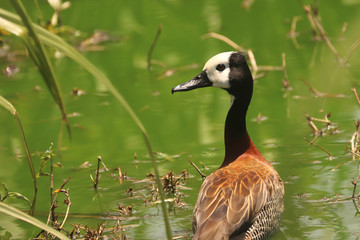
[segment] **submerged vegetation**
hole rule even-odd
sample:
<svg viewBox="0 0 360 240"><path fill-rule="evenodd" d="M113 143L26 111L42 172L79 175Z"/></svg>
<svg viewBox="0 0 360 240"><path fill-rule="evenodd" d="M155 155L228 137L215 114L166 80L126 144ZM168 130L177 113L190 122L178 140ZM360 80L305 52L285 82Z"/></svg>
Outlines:
<svg viewBox="0 0 360 240"><path fill-rule="evenodd" d="M117 35L113 29L93 30L99 26L91 26L93 34L81 32L66 19L74 16L65 12L72 10L74 2L53 0L47 3L34 0L34 7L19 0L9 0L9 9L0 6L0 57L4 81L0 85L0 106L13 115L20 134L7 135L7 129L0 130L0 151L4 164L3 172L24 167L21 163L26 157L27 169L17 170L14 174L23 175L20 184L0 175L0 212L33 225L36 230L20 224L20 229L29 229L14 237L16 227L3 225L0 215L0 239L22 238L53 239L100 239L107 237L113 239L191 239L191 214L202 179L220 165L222 150L220 119L224 107L217 102L218 95L210 95L197 101L208 101L208 110L193 107L192 112L174 113L167 109L175 108L165 94L179 82L184 82L206 57L198 57L199 52L214 53L229 49L246 52L255 81L263 96L255 96L255 101L262 106L262 110L250 112L255 119L251 124L260 129L254 139L263 144L261 150L268 151L286 185L285 214L280 233L290 239L311 232L314 238L336 237L343 239L360 236L356 227L359 223L360 207L359 183L360 179L359 113L360 101L357 92L360 88L358 67L360 36L353 36L348 32L359 24L360 19L356 18L332 26L326 16L332 14L322 9L322 1L300 1L291 4L293 16L288 15L282 27L288 33L276 37L265 30L256 37L252 45L245 34L238 35L238 26L226 25L229 21L218 5L207 1L202 1L211 16L200 23L201 32L177 19L184 14L174 9L182 3L175 1L168 6L157 3L147 6L155 8L157 12L134 16L134 11L147 9L141 4L120 11L118 21L123 24L123 33ZM47 103L46 107L26 104L20 95L6 90L13 80L25 82L42 77L43 82L38 81L30 95ZM355 216L347 226L341 219L347 217L338 213L336 220L341 223L332 236L326 234L326 229L332 229L333 215L317 215L321 209L331 212L337 203ZM243 0L235 9L253 20L252 14L261 12L262 3L271 6L276 4ZM147 29L144 20L148 14L159 14L158 23ZM22 142L15 147L19 153L6 154L1 152L18 139ZM21 72L30 64L29 57L36 69L30 78ZM187 126L197 138L190 140L182 131ZM80 116L78 102L82 102L85 114L81 121L75 119ZM319 230L307 226L306 218L313 218ZM188 32L183 38L174 31L176 24L182 27L179 31ZM31 173L32 194L25 186L31 181L24 171ZM119 47L121 56L108 58L117 54L110 50ZM60 111L60 118L56 112L49 102L54 102ZM186 49L190 39L198 47ZM277 121L282 122L274 131L270 127ZM112 13L93 13L105 18ZM61 64L67 64L66 72L61 73ZM262 42L264 35L276 39ZM47 136L36 144L37 135ZM189 107L197 100L182 103ZM120 105L124 112L117 112L116 105ZM6 164L13 157L20 161ZM174 18L168 18L166 11L173 13ZM169 24L163 19L170 19L177 23ZM66 63L64 55L74 62ZM44 97L48 91L53 100ZM63 138L64 127L69 138ZM207 31L203 31L202 25L208 25ZM188 37L195 32L198 38ZM12 34L22 40L21 45ZM259 48L272 53L266 55ZM272 103L261 103L262 98ZM347 210L349 201L354 206ZM287 42L277 46L276 41ZM60 127L49 123L59 122ZM81 75L84 69L89 75ZM140 41L145 35L146 43ZM79 80L74 83L66 79ZM90 76L97 81L89 81ZM85 205L90 205L84 213Z"/></svg>

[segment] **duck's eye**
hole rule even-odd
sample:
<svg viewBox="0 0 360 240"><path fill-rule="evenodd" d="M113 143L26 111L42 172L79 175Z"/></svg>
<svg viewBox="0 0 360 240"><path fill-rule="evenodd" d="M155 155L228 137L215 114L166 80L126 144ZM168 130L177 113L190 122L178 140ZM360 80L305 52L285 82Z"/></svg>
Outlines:
<svg viewBox="0 0 360 240"><path fill-rule="evenodd" d="M219 64L216 66L216 70L221 71L225 70L225 65L223 64Z"/></svg>

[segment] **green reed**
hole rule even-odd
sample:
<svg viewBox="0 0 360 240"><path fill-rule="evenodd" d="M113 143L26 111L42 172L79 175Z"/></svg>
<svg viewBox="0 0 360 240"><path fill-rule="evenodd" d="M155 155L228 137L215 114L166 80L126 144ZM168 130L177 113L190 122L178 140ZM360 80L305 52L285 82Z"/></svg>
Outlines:
<svg viewBox="0 0 360 240"><path fill-rule="evenodd" d="M120 103L123 106L142 133L149 154L151 158L155 174L157 185L161 199L161 206L163 214L167 238L172 239L171 229L166 208L165 199L158 169L152 149L149 136L144 126L134 111L130 106L126 100L114 86L108 78L96 67L87 59L74 48L58 36L50 32L31 22L20 0L10 0L19 16L0 8L0 27L21 38L24 42L34 62L37 66L42 76L61 111L63 119L66 123L70 135L70 130L66 114L57 82L49 60L42 44L55 48L63 53L85 69L106 86L109 91Z"/></svg>

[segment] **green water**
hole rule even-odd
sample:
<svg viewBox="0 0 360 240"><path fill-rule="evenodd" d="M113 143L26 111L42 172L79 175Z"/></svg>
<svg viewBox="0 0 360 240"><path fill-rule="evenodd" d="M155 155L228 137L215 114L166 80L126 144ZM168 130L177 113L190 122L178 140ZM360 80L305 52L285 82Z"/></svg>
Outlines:
<svg viewBox="0 0 360 240"><path fill-rule="evenodd" d="M310 25L298 1L255 1L249 10L242 8L242 1L201 0L197 1L172 0L162 1L72 1L71 7L61 13L63 24L83 32L81 40L91 35L95 29L108 31L114 40L101 44L106 50L82 53L104 72L131 105L147 129L154 150L172 157L158 157L160 173L164 175L172 169L178 177L184 169L189 172L189 178L178 189L182 202L169 204L170 220L174 236L191 239L191 215L202 180L188 160L192 161L208 175L219 166L223 157L223 124L231 100L225 91L209 88L171 95L171 87L188 80L201 71L202 66L208 58L220 52L232 50L227 44L215 39L200 40L203 35L212 31L225 35L243 47L252 49L259 65L282 66L281 54L285 52L288 77L292 91L285 91L282 86L283 72L273 71L256 80L253 99L248 114L248 131L254 142L266 158L273 164L285 183L285 210L280 231L273 239L360 239L360 225L359 214L351 198L353 187L351 181L358 176L358 160L353 160L346 148L355 130L354 121L360 118L359 107L351 90L353 83L360 93L359 49L354 50L346 67L340 67L333 54L323 42L313 41ZM166 239L160 204L145 204L140 195L150 198L153 184L145 176L153 171L141 133L121 105L93 77L67 58L52 59L68 113L79 113L70 119L72 138L70 142L65 132L60 152L58 148L61 115L30 59L20 54L14 64L21 69L12 79L0 74L0 94L12 102L19 112L36 168L39 168L41 153L54 143L55 157L64 167L54 169L55 187L59 187L70 175L71 179L67 184L72 204L65 228L72 230L74 223L95 227L105 221L110 228L119 218L129 239ZM9 191L18 192L32 199L33 187L16 122L9 113L0 109L0 180L7 185ZM322 22L331 42L343 57L359 36L360 13L359 0L326 1L318 1ZM337 125L338 133L321 137L315 142L335 156L333 160L329 160L327 153L303 139L313 139L312 131L306 121L304 114L320 118L331 112L330 120ZM16 239L26 239L36 236L39 230L0 213L0 236L7 230ZM35 216L45 222L50 205L49 179L43 176L39 181L39 190ZM102 172L99 191L94 191L89 174L94 175L99 154L111 172ZM151 72L147 71L147 54L160 23L163 30L153 53L153 59L162 64L153 66ZM329 94L344 94L344 98L315 97L301 80L305 80L318 91ZM297 25L297 47L289 37L291 21L294 16L302 16ZM12 50L24 50L20 41L12 37L5 37ZM122 214L117 210L120 203L133 206L132 214ZM40 1L44 19L50 19L52 12L46 3ZM128 179L120 181L113 170L119 167L127 173ZM20 200L4 201L23 210L29 207ZM28 1L25 5L35 21L37 14L32 1ZM71 95L73 87L87 92L82 96ZM65 210L61 200L56 211L61 219ZM4 56L0 61L1 70L10 64ZM264 121L252 121L260 114L268 118ZM341 38L341 29L345 21L349 25ZM93 163L89 168L78 168L86 161ZM13 11L9 3L5 2L0 7ZM163 76L170 69L176 70L171 76ZM81 41L67 36L72 43L77 44ZM125 193L131 186L135 193L131 195ZM197 63L197 67L185 67Z"/></svg>

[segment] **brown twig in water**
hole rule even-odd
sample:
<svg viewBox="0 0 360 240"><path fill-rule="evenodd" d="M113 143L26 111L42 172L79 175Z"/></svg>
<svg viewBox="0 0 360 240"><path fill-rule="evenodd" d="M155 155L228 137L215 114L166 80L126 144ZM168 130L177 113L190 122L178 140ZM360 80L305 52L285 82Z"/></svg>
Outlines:
<svg viewBox="0 0 360 240"><path fill-rule="evenodd" d="M322 25L318 20L318 19L314 17L314 22L316 25L321 35L321 37L325 42L329 48L333 53L335 56L337 60L337 61L341 63L342 60L341 59L338 52L337 51L330 41L326 34L325 30L324 30Z"/></svg>
<svg viewBox="0 0 360 240"><path fill-rule="evenodd" d="M314 17L311 13L311 6L307 5L304 5L301 0L299 0L299 1L302 6L309 21L314 37L315 40L319 39L318 33L317 31L316 24L314 22Z"/></svg>
<svg viewBox="0 0 360 240"><path fill-rule="evenodd" d="M247 50L247 54L249 58L249 62L250 61L253 72L253 73L255 76L258 70L258 68L255 57L252 51L253 50L248 49L250 50Z"/></svg>
<svg viewBox="0 0 360 240"><path fill-rule="evenodd" d="M323 40L334 55L339 63L342 63L342 59L340 57L338 52L334 46L332 44L327 36L327 35L320 21L320 17L318 14L318 7L313 7L309 5L304 5L301 0L299 0L299 1L303 8L308 18L312 31L314 35L314 39L319 39L319 37Z"/></svg>
<svg viewBox="0 0 360 240"><path fill-rule="evenodd" d="M55 208L55 202L59 194L59 193L70 179L72 177L68 177L66 181L61 185L59 189L55 190L56 191L56 195L53 200L51 205L50 210L47 221L47 225L49 224L50 220L50 218Z"/></svg>
<svg viewBox="0 0 360 240"><path fill-rule="evenodd" d="M257 66L257 70L262 71L283 71L283 67L281 66L267 66L263 65L261 66Z"/></svg>
<svg viewBox="0 0 360 240"><path fill-rule="evenodd" d="M329 152L324 148L319 145L314 143L315 142L308 140L310 139L304 138L308 143L316 147L317 147L323 151L328 154L329 161L330 160L332 160L334 158L330 152Z"/></svg>
<svg viewBox="0 0 360 240"><path fill-rule="evenodd" d="M356 157L360 158L359 149L358 151L359 135L359 130L360 122L359 120L355 122L356 130L352 137L350 141L351 143L351 150L346 147L346 148L353 156L353 160L355 160L355 156L358 156ZM360 178L360 162L358 162L358 175L355 181L354 179L352 182L353 186L354 185L352 197L353 199L355 198L355 194L356 188Z"/></svg>
<svg viewBox="0 0 360 240"><path fill-rule="evenodd" d="M296 31L296 27L297 23L301 18L301 16L294 16L292 19L290 33L289 31L289 36L292 37L296 38L297 34L298 35Z"/></svg>
<svg viewBox="0 0 360 240"><path fill-rule="evenodd" d="M251 65L250 69L252 70L253 78L256 79L257 79L265 75L265 73L257 73L260 71L265 71L263 72L270 71L283 71L283 67L275 66L261 66L257 65L255 57L252 50L248 48L247 53Z"/></svg>
<svg viewBox="0 0 360 240"><path fill-rule="evenodd" d="M100 167L100 163L102 162L101 157L102 156L98 156L98 163L96 173L96 177L94 183L94 188L96 189L98 185L99 181L99 179L100 177L99 178L100 173L99 175Z"/></svg>
<svg viewBox="0 0 360 240"><path fill-rule="evenodd" d="M346 146L346 150L350 153L360 158L360 154L356 152L353 151Z"/></svg>
<svg viewBox="0 0 360 240"><path fill-rule="evenodd" d="M53 162L53 158L52 149L53 143L51 143L51 145L49 149L50 165L50 194L51 204L53 201L53 197L54 181L54 175L53 171L54 167ZM55 220L55 215L54 211L51 211L51 218L54 222ZM63 122L62 120L62 122L61 125ZM52 210L54 210L53 208Z"/></svg>
<svg viewBox="0 0 360 240"><path fill-rule="evenodd" d="M62 191L66 197L66 200L65 198L64 202L67 206L67 209L62 223L59 228L60 229L62 229L67 219L69 212L71 204L69 193L68 194L69 189L65 190L64 189L60 189L61 193Z"/></svg>
<svg viewBox="0 0 360 240"><path fill-rule="evenodd" d="M201 176L202 178L206 178L206 175L202 173L200 169L191 161L189 159L190 164L196 169Z"/></svg>
<svg viewBox="0 0 360 240"><path fill-rule="evenodd" d="M357 179L352 181L353 186L354 185L352 197L354 200L355 196L355 193L358 182L360 178L360 162L358 165L358 174Z"/></svg>
<svg viewBox="0 0 360 240"><path fill-rule="evenodd" d="M181 178L182 178L186 176L188 173L185 171L183 171L180 176L176 179L175 178L174 185L175 187L177 183Z"/></svg>
<svg viewBox="0 0 360 240"><path fill-rule="evenodd" d="M210 32L210 33L203 35L201 39L203 40L209 38L214 38L222 41L226 43L238 51L244 51L245 49L234 42L225 36L214 32Z"/></svg>
<svg viewBox="0 0 360 240"><path fill-rule="evenodd" d="M343 24L339 38L339 40L342 40L344 37L345 31L347 30L348 24L347 22L343 22L345 23Z"/></svg>
<svg viewBox="0 0 360 240"><path fill-rule="evenodd" d="M286 66L286 57L285 53L282 53L282 66L284 74L284 79L282 80L283 86L286 90L290 90L291 89L290 84L288 78L288 76Z"/></svg>
<svg viewBox="0 0 360 240"><path fill-rule="evenodd" d="M151 61L152 53L154 49L160 35L162 30L162 24L159 24L158 26L158 30L153 42L152 43L148 52L147 66L147 70L150 70L151 68Z"/></svg>
<svg viewBox="0 0 360 240"><path fill-rule="evenodd" d="M120 167L117 168L113 170L116 171L117 169L118 179L119 179L119 183L122 183L123 181L123 179L127 178L127 172L123 173Z"/></svg>
<svg viewBox="0 0 360 240"><path fill-rule="evenodd" d="M307 86L310 91L311 92L315 95L313 96L320 97L324 97L325 94L321 92L318 91L311 86L309 82L308 82L303 79L300 80Z"/></svg>
<svg viewBox="0 0 360 240"><path fill-rule="evenodd" d="M331 115L332 114L328 113L324 116L324 119L315 118L310 116L307 114L305 114L306 119L308 124L311 128L315 137L311 142L315 142L318 136L321 136L325 134L336 134L337 132L337 128L329 119L329 118ZM317 126L316 126L314 122L326 123L326 126L319 130Z"/></svg>
<svg viewBox="0 0 360 240"><path fill-rule="evenodd" d="M300 79L308 88L310 91L311 92L312 92L315 97L321 97L338 98L344 98L345 96L346 95L340 94L329 94L321 92L317 90L310 85L310 83L303 79Z"/></svg>
<svg viewBox="0 0 360 240"><path fill-rule="evenodd" d="M223 35L213 32L208 33L202 36L202 39L213 38L220 40L226 43L232 47L237 51L246 51L248 57L251 65L250 68L253 74L253 79L257 79L265 75L265 73L262 73L258 74L258 71L284 71L284 67L282 66L259 66L257 65L255 57L251 49L245 49L231 40L227 37Z"/></svg>
<svg viewBox="0 0 360 240"><path fill-rule="evenodd" d="M331 123L331 120L330 122L329 118L331 115L332 114L328 113L324 116L324 119L317 118L313 117L310 117L310 116L306 114L307 116L305 117L309 118L310 121L314 121L318 122L325 123L328 125L332 124Z"/></svg>
<svg viewBox="0 0 360 240"><path fill-rule="evenodd" d="M247 50L242 47L227 37L223 35L213 32L211 32L202 36L202 40L209 38L214 38L222 41L226 43L232 47L236 50L241 52L246 51L249 58L249 59L253 73L254 77L255 76L258 70L258 66L257 66L255 58L253 52L249 49Z"/></svg>
<svg viewBox="0 0 360 240"><path fill-rule="evenodd" d="M288 35L291 39L297 49L301 48L300 47L300 46L297 41L297 37L299 34L300 33L296 32L296 28L297 22L302 18L299 16L294 16L292 19L290 33L289 31Z"/></svg>
<svg viewBox="0 0 360 240"><path fill-rule="evenodd" d="M104 162L102 160L101 163L105 171L108 172L109 170L106 166Z"/></svg>
<svg viewBox="0 0 360 240"><path fill-rule="evenodd" d="M360 106L360 100L354 85L353 83L353 86L352 91L354 92L359 108Z"/></svg>
<svg viewBox="0 0 360 240"><path fill-rule="evenodd" d="M344 64L348 64L347 63L353 52L360 44L360 39L357 39L354 44L350 47L344 58Z"/></svg>
<svg viewBox="0 0 360 240"><path fill-rule="evenodd" d="M358 156L359 158L359 151L358 147L359 139L359 131L360 121L358 120L354 122L356 129L350 141L351 147L351 152L353 155L353 160L355 160L355 156Z"/></svg>
<svg viewBox="0 0 360 240"><path fill-rule="evenodd" d="M352 198L352 201L357 213L360 213L359 209L355 201L355 198ZM360 202L360 193L358 196L358 202Z"/></svg>
<svg viewBox="0 0 360 240"><path fill-rule="evenodd" d="M319 131L315 124L314 124L312 119L311 118L308 114L305 114L306 119L308 124L311 128L313 132L313 133L315 136L318 135Z"/></svg>

